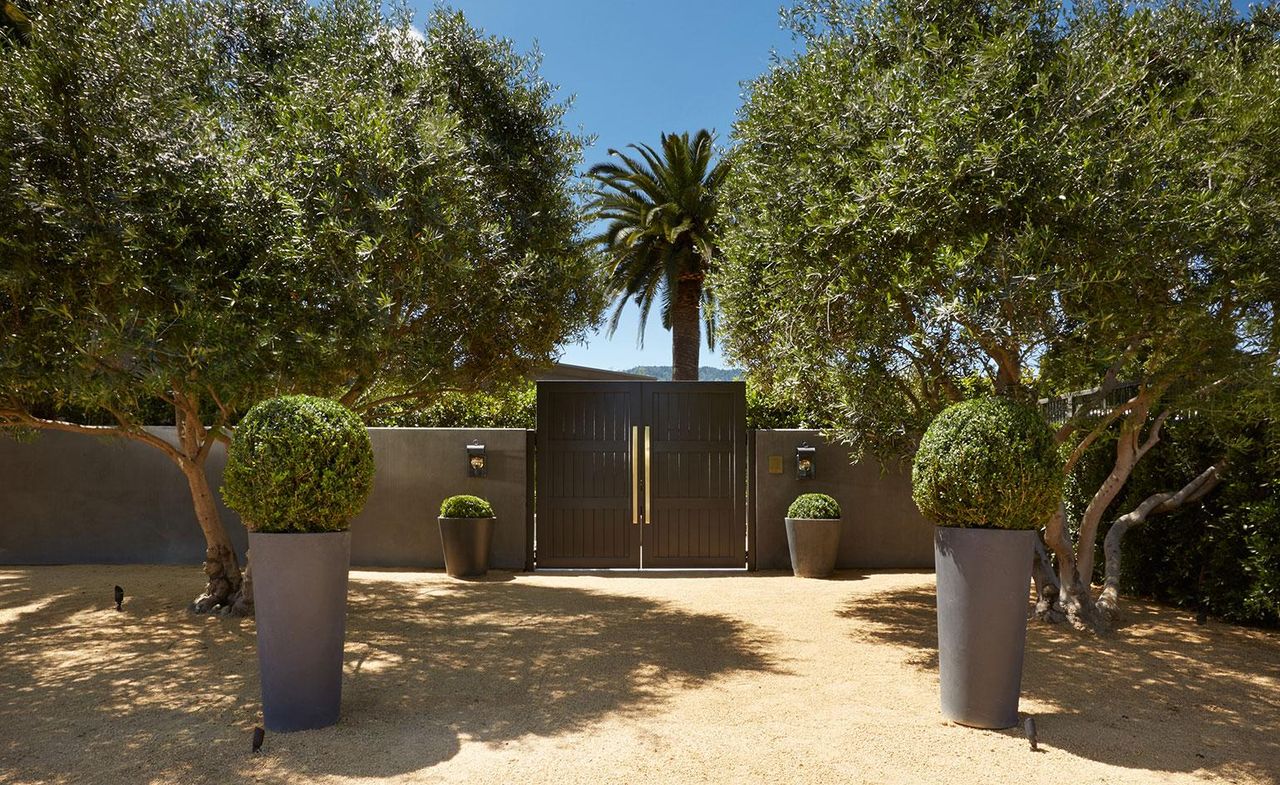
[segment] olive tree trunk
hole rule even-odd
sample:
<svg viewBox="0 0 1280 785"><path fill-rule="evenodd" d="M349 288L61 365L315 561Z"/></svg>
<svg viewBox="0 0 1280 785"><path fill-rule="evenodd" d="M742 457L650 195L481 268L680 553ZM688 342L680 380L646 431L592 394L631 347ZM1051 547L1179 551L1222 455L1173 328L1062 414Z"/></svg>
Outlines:
<svg viewBox="0 0 1280 785"><path fill-rule="evenodd" d="M677 381L697 381L699 374L701 327L700 305L702 296L702 276L690 276L679 279L671 314L672 336L672 380Z"/></svg>
<svg viewBox="0 0 1280 785"><path fill-rule="evenodd" d="M1047 523L1044 535L1044 541L1055 556L1057 568L1056 575L1046 562L1034 569L1038 599L1036 606L1036 617L1051 622L1068 621L1078 627L1091 626L1090 621L1093 612L1090 593L1078 570L1076 557L1065 525L1065 507L1060 503L1058 509ZM1047 556L1037 561L1047 562Z"/></svg>
<svg viewBox="0 0 1280 785"><path fill-rule="evenodd" d="M1104 541L1105 573L1103 588L1096 604L1098 611L1107 625L1114 624L1119 615L1119 590L1122 574L1122 540L1130 529L1146 521L1150 516L1171 512L1186 504L1195 502L1203 498L1219 484L1225 460L1210 466L1178 491L1153 494L1132 510L1116 519L1110 528Z"/></svg>
<svg viewBox="0 0 1280 785"><path fill-rule="evenodd" d="M1081 577L1086 583L1091 582L1094 572L1095 547L1098 530L1105 511L1123 488L1141 458L1159 442L1161 428L1168 413L1162 414L1152 425L1146 439L1141 441L1141 433L1150 409L1150 403L1141 399L1124 419L1116 444L1114 464L1107 477L1091 499L1081 519L1078 536L1077 553L1077 567Z"/></svg>
<svg viewBox="0 0 1280 785"><path fill-rule="evenodd" d="M252 608L252 595L246 580L247 570L242 572L235 550L220 516L205 471L204 462L185 459L178 464L189 486L197 522L205 538L206 548L204 567L207 583L203 592L193 601L192 610L197 613L207 613L221 608L235 615L248 615Z"/></svg>
<svg viewBox="0 0 1280 785"><path fill-rule="evenodd" d="M1106 585L1095 600L1091 591L1097 535L1103 515L1127 482L1139 462L1160 440L1161 429L1170 412L1164 411L1152 423L1143 439L1143 429L1158 391L1147 389L1115 412L1124 414L1115 450L1115 458L1108 476L1095 492L1081 518L1074 546L1066 526L1065 511L1062 506L1045 527L1044 541L1054 554L1057 567L1056 574L1042 568L1037 571L1037 592L1036 617L1051 622L1067 621L1077 628L1100 632L1109 627L1116 618L1120 575L1119 542L1129 528L1145 519L1156 508L1166 511L1165 503L1173 504L1175 498L1185 499L1192 491L1155 495L1111 526L1106 544L1107 570ZM1075 451L1082 452L1108 423L1103 422ZM1203 487L1197 498L1213 488ZM1075 462L1068 461L1067 472ZM1202 486L1193 481L1196 490Z"/></svg>
<svg viewBox="0 0 1280 785"><path fill-rule="evenodd" d="M206 541L204 569L207 581L204 591L193 602L191 609L198 614L217 610L236 615L248 615L252 613L251 583L247 580L247 570L243 572L217 507L205 470L208 456L216 442L223 437L222 422L212 428L206 428L200 418L198 398L175 391L175 421L179 450L174 459L188 483L197 520Z"/></svg>
<svg viewBox="0 0 1280 785"><path fill-rule="evenodd" d="M221 518L205 472L207 459L215 443L228 440L224 431L226 419L225 411L213 427L205 427L199 418L198 399L174 390L177 445L173 444L120 414L116 414L119 425L90 425L36 416L30 410L17 405L0 408L0 427L14 427L66 432L126 439L147 445L161 452L177 466L187 481L196 518L206 541L205 573L207 586L191 605L193 612L204 613L219 610L230 614L247 615L252 613L252 588L247 568L242 571L231 542Z"/></svg>

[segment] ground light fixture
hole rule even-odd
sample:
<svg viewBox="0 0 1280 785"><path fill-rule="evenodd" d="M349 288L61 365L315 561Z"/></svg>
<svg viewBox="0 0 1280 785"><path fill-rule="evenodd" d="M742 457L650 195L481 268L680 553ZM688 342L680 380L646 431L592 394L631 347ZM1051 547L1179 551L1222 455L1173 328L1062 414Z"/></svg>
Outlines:
<svg viewBox="0 0 1280 785"><path fill-rule="evenodd" d="M487 475L487 471L486 448L484 443L476 443L468 444L466 448L468 459L468 472L470 477L483 477Z"/></svg>
<svg viewBox="0 0 1280 785"><path fill-rule="evenodd" d="M796 473L797 479L813 479L815 476L815 462L816 448L810 445L806 442L802 442L796 449Z"/></svg>

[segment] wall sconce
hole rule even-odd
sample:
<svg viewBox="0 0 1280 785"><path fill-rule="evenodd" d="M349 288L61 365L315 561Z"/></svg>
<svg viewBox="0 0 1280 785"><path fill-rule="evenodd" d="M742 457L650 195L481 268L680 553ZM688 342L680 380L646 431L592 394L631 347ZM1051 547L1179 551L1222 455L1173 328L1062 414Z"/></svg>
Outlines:
<svg viewBox="0 0 1280 785"><path fill-rule="evenodd" d="M468 472L470 477L482 477L487 475L486 449L484 443L473 443L466 446L468 458Z"/></svg>
<svg viewBox="0 0 1280 785"><path fill-rule="evenodd" d="M796 473L797 479L813 479L815 476L815 462L816 448L804 442L796 448Z"/></svg>

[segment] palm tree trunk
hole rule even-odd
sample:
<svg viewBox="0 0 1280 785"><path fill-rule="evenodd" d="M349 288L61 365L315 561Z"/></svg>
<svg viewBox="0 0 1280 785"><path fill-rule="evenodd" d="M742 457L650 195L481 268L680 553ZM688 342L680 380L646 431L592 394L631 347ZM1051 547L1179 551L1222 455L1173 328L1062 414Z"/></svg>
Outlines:
<svg viewBox="0 0 1280 785"><path fill-rule="evenodd" d="M698 381L701 334L700 307L703 281L699 278L683 278L679 280L671 317L672 331L673 381Z"/></svg>

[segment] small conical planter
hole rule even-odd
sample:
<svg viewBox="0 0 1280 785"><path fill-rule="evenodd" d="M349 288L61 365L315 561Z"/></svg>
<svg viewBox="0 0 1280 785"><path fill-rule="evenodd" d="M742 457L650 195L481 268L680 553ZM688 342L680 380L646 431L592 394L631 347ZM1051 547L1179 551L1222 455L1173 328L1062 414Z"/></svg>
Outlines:
<svg viewBox="0 0 1280 785"><path fill-rule="evenodd" d="M938 639L942 713L947 719L971 727L997 729L1016 726L1025 644L1029 592L1035 531L937 527L935 534Z"/></svg>
<svg viewBox="0 0 1280 785"><path fill-rule="evenodd" d="M489 555L495 518L460 518L438 517L446 572L451 577L478 577L486 575L489 568Z"/></svg>
<svg viewBox="0 0 1280 785"><path fill-rule="evenodd" d="M821 578L830 576L834 571L838 553L841 527L841 519L816 519L787 517L785 523L789 552L794 575L798 577Z"/></svg>
<svg viewBox="0 0 1280 785"><path fill-rule="evenodd" d="M266 729L276 732L290 732L330 726L338 722L340 711L347 588L350 559L350 532L310 533L248 533L252 562L264 722Z"/></svg>

